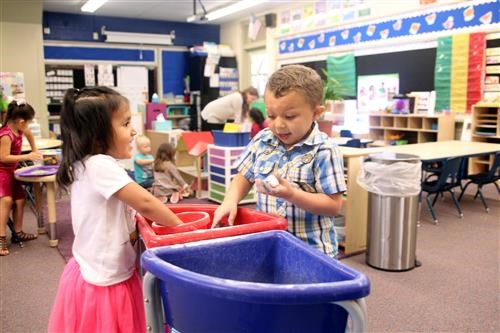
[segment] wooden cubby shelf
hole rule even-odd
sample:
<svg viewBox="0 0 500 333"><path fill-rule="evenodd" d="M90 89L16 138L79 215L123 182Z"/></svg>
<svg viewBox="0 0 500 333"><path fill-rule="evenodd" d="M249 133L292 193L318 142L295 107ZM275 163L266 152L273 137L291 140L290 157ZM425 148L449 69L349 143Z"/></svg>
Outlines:
<svg viewBox="0 0 500 333"><path fill-rule="evenodd" d="M500 144L500 103L487 103L481 102L474 105L472 109L472 118L471 141L494 143ZM483 156L471 158L469 160L469 173L472 174L487 172L491 166L494 156L490 155L488 156Z"/></svg>
<svg viewBox="0 0 500 333"><path fill-rule="evenodd" d="M406 143L421 143L445 140L450 140L454 139L454 129L455 121L453 115L425 115L411 114L407 115L389 114L369 114L370 134L371 138L378 141L382 140L388 145L400 140Z"/></svg>

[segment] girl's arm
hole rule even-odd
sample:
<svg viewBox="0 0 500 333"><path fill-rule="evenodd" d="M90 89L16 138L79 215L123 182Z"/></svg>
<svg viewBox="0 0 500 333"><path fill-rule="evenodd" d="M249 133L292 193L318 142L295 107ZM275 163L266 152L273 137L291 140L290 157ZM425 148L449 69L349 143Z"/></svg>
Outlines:
<svg viewBox="0 0 500 333"><path fill-rule="evenodd" d="M31 147L32 152L38 152L38 147L37 149L35 139L32 133L29 128L26 128L23 132L23 133L27 139Z"/></svg>
<svg viewBox="0 0 500 333"><path fill-rule="evenodd" d="M172 226L182 224L182 221L166 206L149 192L136 183L135 182L131 182L119 190L114 194L117 198L125 203L150 220L163 225Z"/></svg>
<svg viewBox="0 0 500 333"><path fill-rule="evenodd" d="M0 139L0 162L5 163L16 163L29 160L34 161L38 161L43 159L42 155L39 151L34 151L28 154L14 155L11 154L11 139L7 136L2 136Z"/></svg>
<svg viewBox="0 0 500 333"><path fill-rule="evenodd" d="M154 163L154 159L136 159L135 162L136 163L141 166L144 166Z"/></svg>
<svg viewBox="0 0 500 333"><path fill-rule="evenodd" d="M299 188L293 187L289 182L278 175L275 175L279 182L279 185L274 187L264 187L261 180L256 180L256 187L259 192L283 198L298 207L304 210L317 215L322 215L333 216L339 214L342 204L342 193L337 193L329 195L322 193L311 193L304 191Z"/></svg>

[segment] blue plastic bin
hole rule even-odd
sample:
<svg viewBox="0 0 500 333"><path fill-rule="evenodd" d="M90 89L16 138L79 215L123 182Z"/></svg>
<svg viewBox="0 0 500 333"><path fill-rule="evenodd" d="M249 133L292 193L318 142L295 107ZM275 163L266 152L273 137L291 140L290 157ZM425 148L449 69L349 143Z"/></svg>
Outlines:
<svg viewBox="0 0 500 333"><path fill-rule="evenodd" d="M245 146L249 143L250 139L250 132L225 132L218 130L213 130L212 132L214 141L214 145L220 146L233 147L238 147Z"/></svg>
<svg viewBox="0 0 500 333"><path fill-rule="evenodd" d="M247 333L264 332L268 333L283 332L289 333L340 332L345 332L348 315L352 317L353 331L365 331L367 317L364 297L370 293L370 283L366 276L325 255L304 243L285 231L270 231L261 233L154 248L146 251L142 257L142 265L148 272L144 278L147 324L152 331L161 331L165 322L180 333L192 332L219 333L230 332ZM163 319L161 307L163 302Z"/></svg>

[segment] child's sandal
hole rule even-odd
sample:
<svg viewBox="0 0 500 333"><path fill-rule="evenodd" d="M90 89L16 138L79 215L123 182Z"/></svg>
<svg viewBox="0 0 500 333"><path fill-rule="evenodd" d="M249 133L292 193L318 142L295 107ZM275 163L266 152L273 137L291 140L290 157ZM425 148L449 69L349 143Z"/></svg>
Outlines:
<svg viewBox="0 0 500 333"><path fill-rule="evenodd" d="M7 237L5 236L0 236L0 256L6 256L10 254L10 253L7 242Z"/></svg>
<svg viewBox="0 0 500 333"><path fill-rule="evenodd" d="M33 234L25 233L25 232L21 230L22 231L16 232L17 238L13 237L11 238L12 243L16 243L29 241L37 239L37 235Z"/></svg>

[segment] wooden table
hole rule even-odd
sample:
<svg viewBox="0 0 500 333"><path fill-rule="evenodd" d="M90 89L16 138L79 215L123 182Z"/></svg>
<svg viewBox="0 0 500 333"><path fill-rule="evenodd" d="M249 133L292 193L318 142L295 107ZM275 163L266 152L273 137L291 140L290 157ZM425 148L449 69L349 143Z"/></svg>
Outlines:
<svg viewBox="0 0 500 333"><path fill-rule="evenodd" d="M345 217L345 241L341 244L344 248L344 253L347 254L355 253L366 249L367 226L368 216L368 192L363 189L356 181L358 174L362 167L363 159L372 154L384 152L390 152L418 155L422 161L427 161L440 160L446 158L462 156L463 157L470 157L494 153L500 150L500 144L476 142L453 141L442 141L418 144L412 144L397 146L390 146L371 148L357 148L340 146L338 148L343 155L347 180L347 196L343 206L343 210Z"/></svg>
<svg viewBox="0 0 500 333"><path fill-rule="evenodd" d="M62 140L41 138L42 139L35 139L35 142L37 149L41 150L42 149L59 148L62 144ZM28 141L23 139L22 152L25 153L31 152L31 147Z"/></svg>
<svg viewBox="0 0 500 333"><path fill-rule="evenodd" d="M46 194L48 211L49 235L49 246L55 247L59 244L56 235L56 211L55 188L56 175L33 177L26 177L20 176L16 173L37 167L36 165L22 168L16 170L15 177L18 180L23 182L32 183L33 185L35 200L35 206L37 214L38 228L38 233L41 234L45 233L43 217L43 210L42 205L43 199L41 185L46 184L47 189Z"/></svg>
<svg viewBox="0 0 500 333"><path fill-rule="evenodd" d="M500 144L481 142L460 141L455 140L441 141L417 144L411 144L395 146L389 146L377 149L380 151L410 154L419 156L422 161L435 161L447 158L460 157L472 157L490 154L500 151Z"/></svg>

